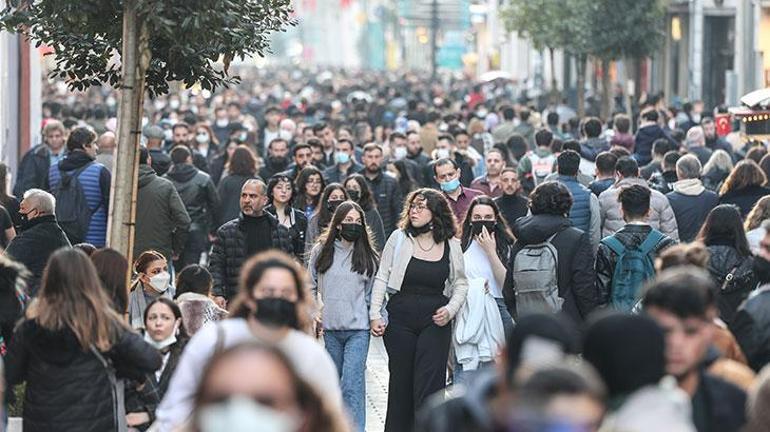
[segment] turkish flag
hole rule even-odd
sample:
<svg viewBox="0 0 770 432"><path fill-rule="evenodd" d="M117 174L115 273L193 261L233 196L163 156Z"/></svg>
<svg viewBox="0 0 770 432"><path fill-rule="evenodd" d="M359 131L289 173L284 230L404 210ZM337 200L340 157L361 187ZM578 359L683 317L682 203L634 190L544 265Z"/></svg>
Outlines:
<svg viewBox="0 0 770 432"><path fill-rule="evenodd" d="M715 117L716 132L718 136L723 137L728 135L732 131L731 124L731 118L730 114L717 114Z"/></svg>

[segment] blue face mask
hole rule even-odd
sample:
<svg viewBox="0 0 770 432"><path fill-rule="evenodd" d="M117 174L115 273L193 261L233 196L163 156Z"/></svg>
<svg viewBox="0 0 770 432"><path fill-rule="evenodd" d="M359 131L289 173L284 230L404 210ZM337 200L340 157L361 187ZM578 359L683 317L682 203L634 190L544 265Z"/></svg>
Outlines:
<svg viewBox="0 0 770 432"><path fill-rule="evenodd" d="M340 152L336 152L335 155L335 159L337 163L341 164L345 164L349 162L350 160L350 156L346 153Z"/></svg>
<svg viewBox="0 0 770 432"><path fill-rule="evenodd" d="M459 179L455 179L447 182L440 183L441 190L448 193L454 192L456 190L460 187L460 183Z"/></svg>

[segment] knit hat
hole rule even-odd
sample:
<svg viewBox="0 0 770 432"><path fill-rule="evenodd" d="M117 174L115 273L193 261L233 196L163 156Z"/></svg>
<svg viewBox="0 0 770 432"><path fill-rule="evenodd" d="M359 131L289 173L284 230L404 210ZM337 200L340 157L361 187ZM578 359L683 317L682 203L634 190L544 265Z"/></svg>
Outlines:
<svg viewBox="0 0 770 432"><path fill-rule="evenodd" d="M144 136L148 139L164 139L165 135L164 131L161 127L154 125L150 126L146 126L143 131Z"/></svg>
<svg viewBox="0 0 770 432"><path fill-rule="evenodd" d="M589 326L584 342L583 357L596 368L607 386L610 397L628 394L644 386L658 383L665 374L665 345L663 332L656 322L646 316L617 314L612 314L599 319Z"/></svg>

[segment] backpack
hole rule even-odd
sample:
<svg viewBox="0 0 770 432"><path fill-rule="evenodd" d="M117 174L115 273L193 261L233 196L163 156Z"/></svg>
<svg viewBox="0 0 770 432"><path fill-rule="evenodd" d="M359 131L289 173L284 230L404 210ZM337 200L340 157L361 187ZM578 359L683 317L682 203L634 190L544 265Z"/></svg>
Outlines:
<svg viewBox="0 0 770 432"><path fill-rule="evenodd" d="M535 313L556 313L560 311L564 300L558 296L558 278L557 273L558 257L556 249L551 242L556 233L541 243L527 245L515 254L513 265L513 276L517 315L520 316Z"/></svg>
<svg viewBox="0 0 770 432"><path fill-rule="evenodd" d="M532 168L532 175L535 186L543 182L547 176L551 174L553 170L553 166L557 158L553 154L543 157L539 157L532 151L529 156Z"/></svg>
<svg viewBox="0 0 770 432"><path fill-rule="evenodd" d="M85 193L79 179L80 174L90 167L91 162L83 167L74 171L72 174L66 175L60 171L60 180L57 186L52 191L56 199L56 207L55 209L57 221L69 240L71 244L75 244L84 242L89 228L92 216L96 209L93 210L89 207Z"/></svg>
<svg viewBox="0 0 770 432"><path fill-rule="evenodd" d="M654 263L649 254L665 236L659 231L653 228L645 240L638 247L629 249L614 236L605 237L601 242L618 255L611 284L610 303L614 308L626 312L630 312L636 303L640 288L644 282L655 275Z"/></svg>

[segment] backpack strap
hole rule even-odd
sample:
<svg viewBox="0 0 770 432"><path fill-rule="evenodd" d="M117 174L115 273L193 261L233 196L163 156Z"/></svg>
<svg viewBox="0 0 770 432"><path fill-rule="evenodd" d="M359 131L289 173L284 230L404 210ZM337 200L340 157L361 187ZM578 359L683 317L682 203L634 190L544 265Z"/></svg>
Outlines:
<svg viewBox="0 0 770 432"><path fill-rule="evenodd" d="M645 240L641 244L638 249L645 255L650 253L658 244L665 236L659 231L653 228L650 232Z"/></svg>
<svg viewBox="0 0 770 432"><path fill-rule="evenodd" d="M613 235L604 238L600 241L613 251L613 252L619 256L621 256L625 253L626 249L625 245L621 242Z"/></svg>

